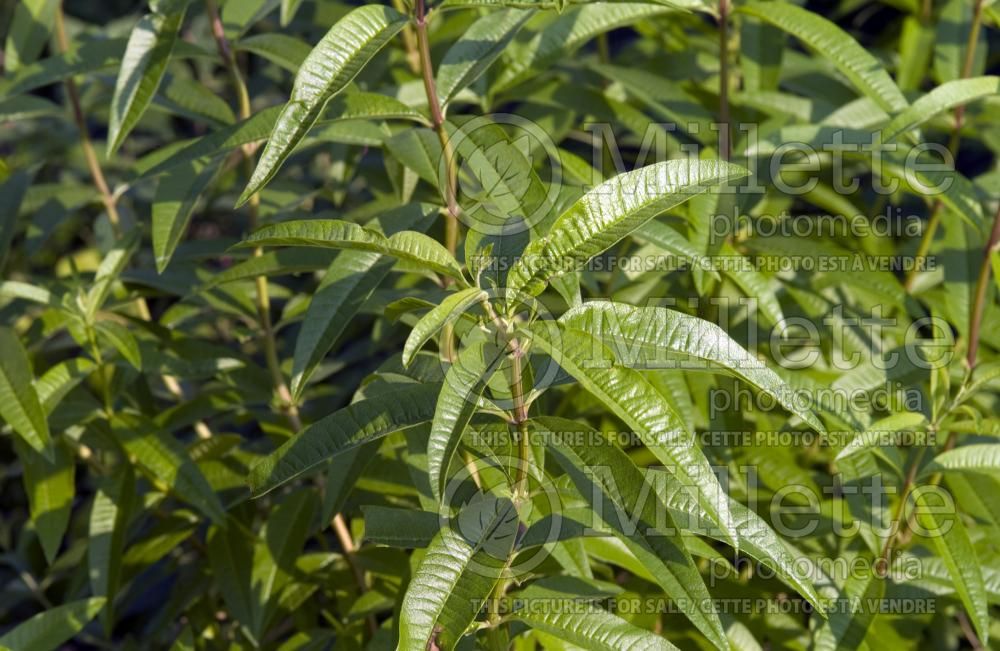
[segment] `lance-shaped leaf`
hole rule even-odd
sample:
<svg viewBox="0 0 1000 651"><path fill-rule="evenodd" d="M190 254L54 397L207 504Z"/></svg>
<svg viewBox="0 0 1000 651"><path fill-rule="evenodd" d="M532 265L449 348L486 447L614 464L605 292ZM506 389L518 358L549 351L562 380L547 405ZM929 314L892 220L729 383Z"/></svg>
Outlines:
<svg viewBox="0 0 1000 651"><path fill-rule="evenodd" d="M659 635L643 629L595 605L581 605L577 600L567 597L565 604L561 606L547 598L543 604L533 605L530 600L525 600L522 608L511 615L511 619L523 622L532 628L547 633L576 647L596 651L677 651L677 647Z"/></svg>
<svg viewBox="0 0 1000 651"><path fill-rule="evenodd" d="M820 613L824 612L823 601L806 572L799 565L798 561L806 557L783 541L764 519L735 499L730 498L730 505L736 524L741 552L774 570L777 577L809 601ZM664 505L671 511L674 520L683 530L708 536L725 542L724 536L711 522L710 516L700 507L696 498L691 492L678 483L671 473L658 470L650 470L656 477L652 483Z"/></svg>
<svg viewBox="0 0 1000 651"><path fill-rule="evenodd" d="M735 548L739 547L735 522L729 506L729 499L704 454L696 445L692 433L687 431L682 418L674 412L662 394L638 371L612 363L612 353L598 340L586 333L556 322L543 322L524 333L532 344L548 355L637 434L647 448L686 486L696 495L700 505L720 527L728 542Z"/></svg>
<svg viewBox="0 0 1000 651"><path fill-rule="evenodd" d="M331 457L392 433L429 421L433 418L436 398L441 388L440 383L410 385L354 403L306 427L265 458L257 462L250 470L249 481L253 495L259 496L310 470L321 466Z"/></svg>
<svg viewBox="0 0 1000 651"><path fill-rule="evenodd" d="M594 256L606 250L657 215L716 185L745 176L747 172L744 168L721 161L674 160L655 164L617 176L601 184L586 194L557 219L545 237L534 240L525 248L523 255L514 265L508 275L508 286L513 290L522 290L532 294L540 293L551 276L575 269Z"/></svg>
<svg viewBox="0 0 1000 651"><path fill-rule="evenodd" d="M45 413L50 415L64 397L93 371L97 367L90 359L80 357L63 361L47 370L39 379L36 385L39 399Z"/></svg>
<svg viewBox="0 0 1000 651"><path fill-rule="evenodd" d="M968 472L1000 475L1000 444L972 444L959 447L940 454L920 472L922 478L938 472Z"/></svg>
<svg viewBox="0 0 1000 651"><path fill-rule="evenodd" d="M390 271L395 262L392 258L375 252L346 250L339 253L328 269L312 297L295 344L290 389L294 398L300 397L314 371L333 346L349 322ZM431 204L413 203L388 212L368 223L367 229L377 228L381 233L390 235L412 229L423 232L429 225L439 209Z"/></svg>
<svg viewBox="0 0 1000 651"><path fill-rule="evenodd" d="M21 66L34 62L41 53L50 37L59 5L58 0L23 0L13 5L13 14L8 28L4 54L4 69L9 74L16 72Z"/></svg>
<svg viewBox="0 0 1000 651"><path fill-rule="evenodd" d="M115 476L99 486L92 504L89 522L87 554L91 590L95 596L107 598L107 603L102 615L104 629L108 634L113 629L114 617L114 600L120 585L123 556L127 529L134 498L134 476L130 466L124 463Z"/></svg>
<svg viewBox="0 0 1000 651"><path fill-rule="evenodd" d="M837 456L838 460L848 458L865 450L887 444L886 437L887 433L921 431L926 429L928 424L926 418L923 414L914 412L905 412L887 417L874 423L863 432L859 432Z"/></svg>
<svg viewBox="0 0 1000 651"><path fill-rule="evenodd" d="M402 359L403 365L408 367L414 356L433 335L446 325L460 318L465 311L487 299L487 293L477 288L468 288L449 295L438 305L433 308L417 322L411 331L404 345Z"/></svg>
<svg viewBox="0 0 1000 651"><path fill-rule="evenodd" d="M629 457L609 439L571 420L552 417L540 417L531 422L537 424L546 444L598 517L611 526L629 549L645 566L669 596L675 599L686 616L719 648L727 648L724 629L718 615L712 608L710 594L669 513L659 499L652 485Z"/></svg>
<svg viewBox="0 0 1000 651"><path fill-rule="evenodd" d="M0 418L6 421L23 440L35 450L45 455L49 460L53 459L50 436L47 420L34 385L30 362L17 334L9 328L0 327Z"/></svg>
<svg viewBox="0 0 1000 651"><path fill-rule="evenodd" d="M956 510L953 500L945 495L939 486L925 485L914 490L914 507L917 521L923 530L918 533L931 539L934 547L947 568L957 592L983 644L988 644L990 621L987 596L980 564L967 532Z"/></svg>
<svg viewBox="0 0 1000 651"><path fill-rule="evenodd" d="M888 142L901 134L917 127L944 112L978 99L997 94L1000 90L1000 76L985 76L968 79L954 80L938 86L915 101L882 129L883 141Z"/></svg>
<svg viewBox="0 0 1000 651"><path fill-rule="evenodd" d="M158 273L163 273L185 233L200 196L211 184L221 168L214 159L203 159L172 168L160 178L153 200L152 217L152 243Z"/></svg>
<svg viewBox="0 0 1000 651"><path fill-rule="evenodd" d="M70 519L72 503L75 496L75 467L73 454L58 440L52 445L53 456L50 460L26 444L20 439L15 439L15 449L23 470L23 481L29 504L31 518L40 541L46 560L50 564L55 560Z"/></svg>
<svg viewBox="0 0 1000 651"><path fill-rule="evenodd" d="M280 114L255 170L237 205L241 205L268 182L317 120L328 101L347 86L361 70L364 65L407 23L407 17L388 7L376 4L368 4L355 9L335 24L304 61L296 77L290 99Z"/></svg>
<svg viewBox="0 0 1000 651"><path fill-rule="evenodd" d="M809 402L798 398L794 390L760 360L735 341L719 326L703 319L665 308L641 307L606 301L592 301L569 311L559 319L567 327L586 332L600 341L615 354L616 359L627 366L641 368L719 369L736 376L776 399L781 405L819 431L823 431L822 425L808 407Z"/></svg>
<svg viewBox="0 0 1000 651"><path fill-rule="evenodd" d="M436 85L442 104L447 105L457 93L467 87L482 75L505 50L524 23L535 13L531 10L503 9L499 11L486 14L479 18L447 52L439 65Z"/></svg>
<svg viewBox="0 0 1000 651"><path fill-rule="evenodd" d="M463 350L447 372L437 402L427 447L427 462L429 479L435 498L439 500L446 494L445 489L450 463L458 447L465 429L477 408L479 400L490 380L506 358L506 347L497 346L489 342L476 342Z"/></svg>
<svg viewBox="0 0 1000 651"><path fill-rule="evenodd" d="M76 635L93 619L105 603L104 597L95 597L71 602L40 613L21 623L12 630L0 637L0 649L6 648L12 651L43 650L56 649Z"/></svg>
<svg viewBox="0 0 1000 651"><path fill-rule="evenodd" d="M314 219L283 222L263 227L252 233L237 246L244 247L273 246L309 246L367 251L389 255L458 280L464 287L468 285L456 260L441 244L422 233L411 231L402 231L387 237L381 233L364 228L356 224L339 220Z"/></svg>
<svg viewBox="0 0 1000 651"><path fill-rule="evenodd" d="M100 70L118 64L126 43L124 39L97 39L87 41L66 52L43 59L22 67L15 73L7 76L0 81L0 97L12 97L40 87L61 81L71 76Z"/></svg>
<svg viewBox="0 0 1000 651"><path fill-rule="evenodd" d="M219 498L197 465L191 460L183 446L169 434L158 431L158 427L149 419L130 413L115 415L113 427L114 434L132 460L149 478L159 491L175 495L198 509L215 523L222 523L225 519L225 510Z"/></svg>
<svg viewBox="0 0 1000 651"><path fill-rule="evenodd" d="M400 612L398 651L437 648L444 650L453 649L490 595L506 564L514 543L519 523L517 512L511 500L487 494L479 493L444 527L431 543L407 588Z"/></svg>
<svg viewBox="0 0 1000 651"><path fill-rule="evenodd" d="M185 13L182 9L165 14L154 13L145 15L132 30L121 65L110 110L108 145L109 154L118 149L129 133L139 121L151 102L164 76Z"/></svg>
<svg viewBox="0 0 1000 651"><path fill-rule="evenodd" d="M0 271L4 268L11 246L17 225L17 219L21 204L32 182L33 174L26 170L18 170L5 179L0 172Z"/></svg>
<svg viewBox="0 0 1000 651"><path fill-rule="evenodd" d="M512 57L497 83L498 88L507 88L529 77L532 71L541 71L575 50L591 39L605 32L632 24L642 19L667 13L674 9L652 3L610 2L606 3L587 3L569 10L547 25L521 50Z"/></svg>
<svg viewBox="0 0 1000 651"><path fill-rule="evenodd" d="M403 508L386 507L374 505L363 505L361 508L364 515L365 523L364 539L371 543L401 548L419 548L426 547L440 531L441 523L439 514L435 512Z"/></svg>
<svg viewBox="0 0 1000 651"><path fill-rule="evenodd" d="M812 646L817 651L852 651L863 648L871 648L865 646L865 639L875 620L886 589L886 580L876 575L872 570L873 559L862 559L867 561L860 571L850 573L837 597L837 603L845 605L831 610L828 620L816 631Z"/></svg>
<svg viewBox="0 0 1000 651"><path fill-rule="evenodd" d="M863 93L871 98L886 111L897 112L906 108L908 104L902 93L878 60L842 29L829 20L793 4L764 2L754 0L738 7L737 11L767 22L789 33L829 60Z"/></svg>
<svg viewBox="0 0 1000 651"><path fill-rule="evenodd" d="M152 152L138 161L135 166L135 170L143 179L163 173L172 168L191 163L200 159L205 159L226 153L246 144L262 140L267 137L280 112L280 107L271 107L255 114L246 120L223 128L196 139L166 146Z"/></svg>

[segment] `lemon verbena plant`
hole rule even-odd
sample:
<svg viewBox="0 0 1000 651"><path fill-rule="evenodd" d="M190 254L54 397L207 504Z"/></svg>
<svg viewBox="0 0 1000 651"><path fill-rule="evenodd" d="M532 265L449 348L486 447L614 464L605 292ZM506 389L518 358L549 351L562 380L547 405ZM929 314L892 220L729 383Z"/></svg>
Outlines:
<svg viewBox="0 0 1000 651"><path fill-rule="evenodd" d="M1000 8L990 0L645 0L401 0L367 4L334 0L15 0L0 12L4 41L0 87L0 483L0 649L340 650L985 649L997 644L1000 595L1000 307L1000 77L994 76Z"/></svg>

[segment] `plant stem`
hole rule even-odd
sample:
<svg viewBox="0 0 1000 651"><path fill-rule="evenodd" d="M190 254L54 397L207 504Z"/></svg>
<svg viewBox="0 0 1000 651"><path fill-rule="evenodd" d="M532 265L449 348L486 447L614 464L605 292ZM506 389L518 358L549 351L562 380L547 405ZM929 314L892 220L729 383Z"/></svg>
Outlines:
<svg viewBox="0 0 1000 651"><path fill-rule="evenodd" d="M731 140L729 94L730 77L729 70L729 34L730 0L719 0L718 10L719 14L719 49L720 71L719 101L720 139L720 156L727 161L731 159Z"/></svg>
<svg viewBox="0 0 1000 651"><path fill-rule="evenodd" d="M510 344L513 349L510 387L513 403L513 421L517 429L518 445L518 462L515 483L515 494L523 498L527 496L528 492L527 480L528 476L527 464L531 453L529 435L527 427L528 413L525 401L525 395L523 371L523 352L516 339L511 339Z"/></svg>
<svg viewBox="0 0 1000 651"><path fill-rule="evenodd" d="M984 0L975 0L972 19L966 47L965 57L960 75L961 79L970 78L975 60L975 57L982 20L982 12ZM960 140L960 135L964 120L965 104L961 104L955 108L954 113L955 125L949 143L949 149L956 157Z"/></svg>
<svg viewBox="0 0 1000 651"><path fill-rule="evenodd" d="M65 86L72 108L75 123L79 132L80 142L93 183L100 196L116 239L121 239L123 234L120 215L117 209L116 198L110 190L89 135L75 79L71 76L65 80ZM69 51L69 43L65 28L65 19L61 2L55 13L55 22L56 40L62 53ZM178 399L183 399L183 390L174 376L164 375L161 377L168 391ZM146 321L152 321L150 310L144 298L140 297L135 301L140 318ZM210 433L202 420L195 423L196 431L201 438L209 437Z"/></svg>
<svg viewBox="0 0 1000 651"><path fill-rule="evenodd" d="M986 298L990 281L992 253L1000 246L1000 207L998 207L989 239L984 249L983 258L978 277L970 316L969 339L967 357L967 364L970 369L976 365L980 337L981 325L986 303Z"/></svg>
<svg viewBox="0 0 1000 651"><path fill-rule="evenodd" d="M971 75L982 19L983 0L976 0L973 16L965 52L965 57L960 75L960 79L966 79ZM934 204L928 222L917 251L916 257L919 261L927 256L940 222L943 204L939 198ZM948 150L951 154L954 163L957 159L961 140L961 130L964 122L965 104L956 107L954 111L954 127L949 140ZM907 275L904 284L906 291L911 292L917 276L917 266L914 266ZM928 2L925 6L925 15L930 16L930 6Z"/></svg>
<svg viewBox="0 0 1000 651"><path fill-rule="evenodd" d="M298 410L285 381L280 365L271 315L269 293L266 275L255 277L256 301L266 361L279 402L292 430L298 432L303 428ZM241 71L224 32L224 28L214 0L206 0L206 7L217 48L224 62L237 96L240 120L250 119L252 112L248 90ZM354 557L357 549L344 518L339 513L334 516L331 524L344 552L344 556L354 576L360 593L367 591L366 576ZM259 193L254 193L247 202L251 228L258 226L260 200ZM255 146L248 144L243 147L243 162L248 179L253 171L253 157ZM370 615L367 619L369 632L373 634L378 624ZM253 253L255 257L263 255L263 249L257 246Z"/></svg>
<svg viewBox="0 0 1000 651"><path fill-rule="evenodd" d="M416 0L415 13L416 38L420 64L420 69L433 127L440 141L447 171L445 192L448 214L445 226L445 246L452 255L456 254L458 235L458 220L460 209L457 200L457 171L451 143L445 124L444 116L436 89L427 30L427 19L424 0Z"/></svg>
<svg viewBox="0 0 1000 651"><path fill-rule="evenodd" d="M914 483L921 462L926 451L926 447L921 447L917 452L906 475L900 494L900 501L894 514L893 519L890 523L890 530L880 555L878 566L888 572L891 553L895 540L902 534L903 526L895 530L891 529L903 517L909 493Z"/></svg>
<svg viewBox="0 0 1000 651"><path fill-rule="evenodd" d="M266 276L261 275L255 278L256 304L261 331L261 338L267 365L280 406L293 430L301 430L302 426L298 411L286 383L280 366L271 314L269 294ZM250 119L252 112L248 90L239 66L225 33L215 0L206 0L205 5L218 51L223 60L238 99L238 113L241 120ZM255 193L248 200L248 210L251 231L258 226L260 199L259 194ZM243 159L245 170L248 176L252 174L254 149L251 144L243 147ZM263 255L263 250L258 246L253 252L254 257Z"/></svg>
<svg viewBox="0 0 1000 651"><path fill-rule="evenodd" d="M72 108L75 123L78 129L81 147L85 157L86 163L94 184L99 193L114 234L116 238L122 237L120 216L117 209L115 197L111 192L99 162L94 148L89 136L77 86L73 76L69 76L65 81L65 86ZM66 32L63 9L61 2L55 13L55 27L57 42L62 53L68 52L69 44Z"/></svg>

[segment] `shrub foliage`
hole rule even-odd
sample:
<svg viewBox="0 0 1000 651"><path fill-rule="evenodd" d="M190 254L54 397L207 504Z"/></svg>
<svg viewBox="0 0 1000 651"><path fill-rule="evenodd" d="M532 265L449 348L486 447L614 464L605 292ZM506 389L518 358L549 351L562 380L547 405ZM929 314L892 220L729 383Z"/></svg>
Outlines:
<svg viewBox="0 0 1000 651"><path fill-rule="evenodd" d="M1000 274L1000 78L990 75L1000 11L990 0L785 1L781 0L413 0L360 4L329 0L159 0L101 3L18 0L0 18L6 29L0 90L0 483L2 487L0 649L401 649L934 649L996 645L1000 596L1000 338L997 278Z"/></svg>

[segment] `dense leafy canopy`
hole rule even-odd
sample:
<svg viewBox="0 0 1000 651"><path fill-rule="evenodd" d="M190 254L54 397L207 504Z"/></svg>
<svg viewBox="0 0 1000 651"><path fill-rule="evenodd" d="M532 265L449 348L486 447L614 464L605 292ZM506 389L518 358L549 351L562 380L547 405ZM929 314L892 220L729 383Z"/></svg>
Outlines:
<svg viewBox="0 0 1000 651"><path fill-rule="evenodd" d="M995 648L1000 634L1000 169L1000 5L990 0L394 0L378 4L336 0L16 0L0 12L0 433L0 651L122 649L431 650L914 649Z"/></svg>

